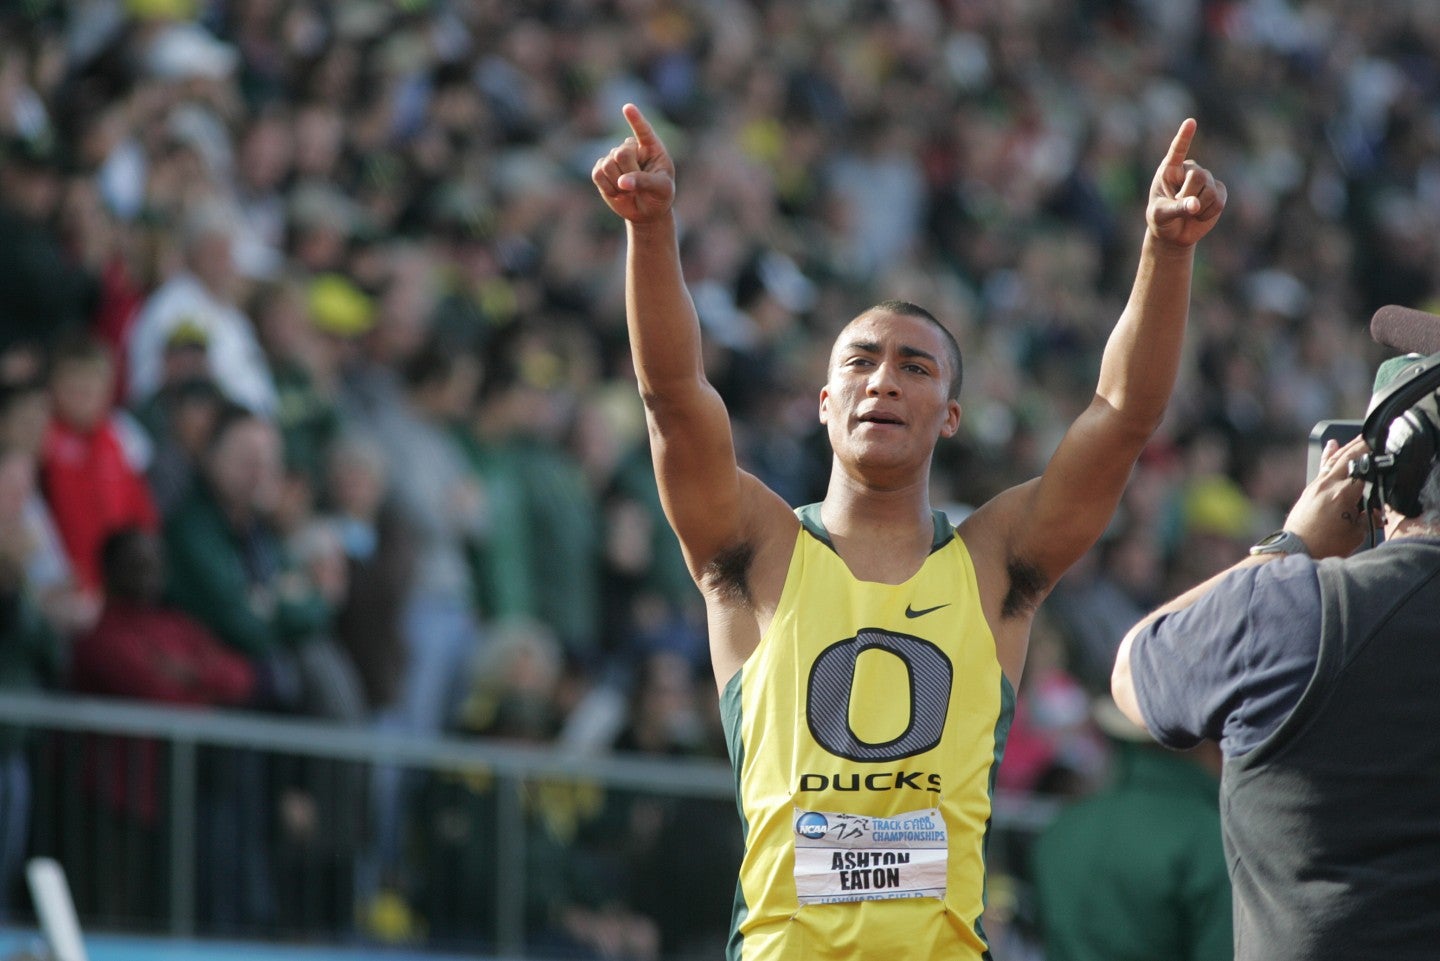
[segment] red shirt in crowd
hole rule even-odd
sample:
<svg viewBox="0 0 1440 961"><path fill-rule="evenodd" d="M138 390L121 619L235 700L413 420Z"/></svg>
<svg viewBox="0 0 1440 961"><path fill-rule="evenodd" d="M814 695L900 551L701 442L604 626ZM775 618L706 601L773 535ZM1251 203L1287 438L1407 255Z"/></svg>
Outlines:
<svg viewBox="0 0 1440 961"><path fill-rule="evenodd" d="M203 626L182 612L111 598L95 628L75 643L72 667L75 688L88 693L132 697L157 702L186 705L242 705L251 698L255 681L253 668L247 659L229 649Z"/></svg>
<svg viewBox="0 0 1440 961"><path fill-rule="evenodd" d="M78 639L72 653L72 687L82 693L137 698L160 703L199 706L239 706L251 701L257 679L248 659L228 649L205 628L186 614L159 607L111 598L95 628ZM160 809L160 744L149 740L118 739L108 751L92 745L87 766L92 788L101 790L115 809L128 811L142 823L154 824Z"/></svg>
<svg viewBox="0 0 1440 961"><path fill-rule="evenodd" d="M104 540L115 531L130 525L153 531L158 527L158 514L144 476L131 465L112 421L107 420L88 434L52 418L42 449L41 481L44 494L80 586L88 591L99 591L102 585L99 553Z"/></svg>

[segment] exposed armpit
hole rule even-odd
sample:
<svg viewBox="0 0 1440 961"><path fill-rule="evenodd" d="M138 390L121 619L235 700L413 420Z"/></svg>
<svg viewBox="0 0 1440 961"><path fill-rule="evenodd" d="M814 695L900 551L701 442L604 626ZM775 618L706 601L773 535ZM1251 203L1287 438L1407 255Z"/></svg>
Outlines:
<svg viewBox="0 0 1440 961"><path fill-rule="evenodd" d="M1001 617L1006 619L1033 613L1051 584L1038 566L1027 560L1012 557L1006 564L1006 574L1008 586L1001 608Z"/></svg>
<svg viewBox="0 0 1440 961"><path fill-rule="evenodd" d="M720 550L704 567L701 573L702 586L723 601L743 604L748 607L753 607L753 598L750 588L750 575L755 557L755 546L749 542L743 542Z"/></svg>

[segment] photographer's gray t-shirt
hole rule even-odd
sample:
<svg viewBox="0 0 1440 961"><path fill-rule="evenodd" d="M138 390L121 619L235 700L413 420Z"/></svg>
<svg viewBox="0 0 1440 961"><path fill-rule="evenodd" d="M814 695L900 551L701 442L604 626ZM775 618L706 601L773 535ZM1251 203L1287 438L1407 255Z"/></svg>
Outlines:
<svg viewBox="0 0 1440 961"><path fill-rule="evenodd" d="M1320 593L1314 560L1304 555L1294 555L1234 571L1189 608L1162 617L1138 632L1131 646L1130 665L1135 694L1148 730L1165 746L1180 749L1193 747L1203 739L1217 740L1226 758L1241 757L1274 732L1297 704L1314 674L1321 633Z"/></svg>

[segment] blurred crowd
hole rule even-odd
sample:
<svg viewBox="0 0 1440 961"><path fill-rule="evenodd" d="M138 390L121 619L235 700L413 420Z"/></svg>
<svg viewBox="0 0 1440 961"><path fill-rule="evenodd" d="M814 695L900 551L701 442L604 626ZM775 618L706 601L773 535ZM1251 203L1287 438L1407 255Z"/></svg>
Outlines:
<svg viewBox="0 0 1440 961"><path fill-rule="evenodd" d="M1378 352L1364 324L1380 304L1431 305L1440 293L1440 23L1426 2L1239 0L24 0L0 19L0 683L301 714L408 735L463 733L603 750L723 757L698 599L661 513L624 337L623 230L595 198L589 168L625 131L620 105L640 103L678 158L682 261L705 331L707 372L730 408L741 462L796 505L820 499L829 464L815 409L832 333L868 304L893 296L921 303L952 325L966 354L961 435L937 452L933 496L955 515L1039 471L1063 430L1090 399L1101 348L1130 288L1150 174L1183 117L1200 121L1193 153L1230 188L1224 222L1198 255L1186 361L1168 419L1142 459L1113 528L1045 606L1000 786L1018 791L1085 792L1102 778L1108 750L1086 718L1120 636L1148 605L1216 571L1279 522L1304 481L1306 435L1319 419L1361 416ZM405 889L406 814L418 787L384 771L375 780L376 844L355 870L360 891ZM596 909L559 918L571 942L652 957L661 934ZM6 737L0 857L7 884L24 849L25 745Z"/></svg>

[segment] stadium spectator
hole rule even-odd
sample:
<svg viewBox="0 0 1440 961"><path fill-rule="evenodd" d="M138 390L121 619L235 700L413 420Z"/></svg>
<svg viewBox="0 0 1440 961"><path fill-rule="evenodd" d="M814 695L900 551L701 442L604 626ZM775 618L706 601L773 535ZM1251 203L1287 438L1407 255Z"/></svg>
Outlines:
<svg viewBox="0 0 1440 961"><path fill-rule="evenodd" d="M481 638L467 553L485 536L489 521L489 504L452 431L473 402L482 376L478 362L470 355L452 353L434 341L405 364L406 397L402 407L376 425L375 436L391 463L406 466L392 475L392 492L416 534L416 566L403 620L408 666L401 695L392 709L400 730L415 734L439 732L453 722L460 695L459 685L464 667L479 649Z"/></svg>
<svg viewBox="0 0 1440 961"><path fill-rule="evenodd" d="M261 658L293 646L324 631L331 611L323 598L294 581L282 581L286 561L269 523L281 482L280 443L277 432L266 420L232 405L222 410L207 443L200 481L164 523L170 563L168 592L175 602L207 626L233 650L251 658Z"/></svg>
<svg viewBox="0 0 1440 961"><path fill-rule="evenodd" d="M247 658L231 649L190 616L161 604L166 574L161 542L155 533L130 526L112 533L101 547L106 603L96 627L77 640L72 653L71 676L75 688L86 692L185 705L241 706L264 703L263 692L259 689L256 669Z"/></svg>
<svg viewBox="0 0 1440 961"><path fill-rule="evenodd" d="M733 879L741 854L734 814L724 800L640 795L629 799L624 840L630 903L657 923L662 957L704 958L724 954L722 906L733 891ZM656 757L722 758L724 750L718 712L711 709L699 664L684 654L662 649L643 657L632 691L628 722L615 742L615 750ZM689 879L683 887L672 883L680 875Z"/></svg>
<svg viewBox="0 0 1440 961"><path fill-rule="evenodd" d="M625 797L586 780L547 778L524 786L526 871L524 892L527 941L537 952L558 957L656 959L660 948L656 920L634 911L630 805ZM419 809L416 843L424 853L424 869L417 872L417 902L443 937L483 938L493 929L495 818L500 792L518 789L512 780L443 774L428 781ZM514 620L499 626L469 675L460 728L467 733L518 745L543 745L552 741L564 719L559 697L564 664L563 651L552 631L541 622Z"/></svg>
<svg viewBox="0 0 1440 961"><path fill-rule="evenodd" d="M701 619L678 548L664 520L646 449L641 446L621 464L606 492L604 502L604 558L602 595L605 614L603 636L607 649L632 657L652 652L672 652L698 664L704 661L703 630L698 626Z"/></svg>
<svg viewBox="0 0 1440 961"><path fill-rule="evenodd" d="M513 542L513 547L525 549L519 560L528 572L533 615L551 627L571 658L581 659L590 670L598 665L600 616L599 578L602 520L596 494L566 438L575 423L580 386L571 382L576 359L573 344L566 344L561 333L551 329L521 338L510 357L509 375L488 395L485 428L492 448L519 481L521 512L528 530L528 543ZM491 565L515 562L503 556L490 557ZM564 592L553 590L555 584L567 585Z"/></svg>
<svg viewBox="0 0 1440 961"><path fill-rule="evenodd" d="M58 635L43 616L27 576L31 539L26 506L34 490L37 467L33 454L21 448L0 445L0 689L13 693L32 692L54 686L60 678L63 659ZM29 736L25 730L3 725L0 729L0 921L9 917L10 898L27 855L32 799L30 763L26 747Z"/></svg>
<svg viewBox="0 0 1440 961"><path fill-rule="evenodd" d="M276 404L275 385L250 319L237 307L240 279L236 269L234 245L237 228L235 214L217 202L210 202L188 213L180 228L180 244L185 268L164 281L145 301L131 331L128 348L130 378L127 393L131 405L142 404L161 387L165 346L173 330L182 325L194 325L204 332L210 371L227 398L259 413L273 413Z"/></svg>
<svg viewBox="0 0 1440 961"><path fill-rule="evenodd" d="M75 641L70 664L70 686L78 692L184 706L268 707L268 693L260 681L265 672L225 645L193 618L160 603L165 579L162 543L154 532L127 526L108 535L100 551L106 601L98 624ZM92 908L98 916L123 925L160 914L168 900L168 863L165 857L163 757L159 741L119 738L90 741L87 757L99 802L93 814L107 824L92 870L100 876L98 901Z"/></svg>
<svg viewBox="0 0 1440 961"><path fill-rule="evenodd" d="M375 441L354 432L340 436L329 450L326 493L330 521L336 526L348 570L349 589L335 617L335 637L355 665L364 688L367 712L373 718L396 703L410 663L402 630L402 617L415 569L415 534L392 497L389 463Z"/></svg>
<svg viewBox="0 0 1440 961"><path fill-rule="evenodd" d="M102 600L95 592L82 589L76 580L49 506L37 482L31 489L24 508L26 537L10 547L25 557L27 583L49 625L64 637L88 629L99 615ZM50 421L50 394L43 382L36 380L0 385L0 448L21 450L38 463Z"/></svg>
<svg viewBox="0 0 1440 961"><path fill-rule="evenodd" d="M173 601L214 632L230 648L254 660L274 665L288 699L277 707L350 723L361 719L364 701L356 671L332 638L332 616L345 587L305 569L286 549L272 523L284 482L279 434L273 426L252 412L233 404L221 411L205 454L201 478L181 505L166 519L165 533L170 562L169 593ZM268 835L269 791L287 791L286 797L309 797L304 790L281 778L270 779L259 755L238 749L216 767L217 791L228 803L216 806L206 828L232 840L234 858L249 857ZM223 874L208 879L201 896L204 915L220 929L235 930L273 922L292 906L278 899L267 862L246 860L247 868L233 881ZM337 818L351 807L324 809ZM357 804L357 789L347 794Z"/></svg>
<svg viewBox="0 0 1440 961"><path fill-rule="evenodd" d="M169 561L168 596L235 651L255 660L292 660L301 682L301 699L293 707L308 713L343 720L359 719L363 695L353 667L333 642L332 617L344 588L317 582L295 564L271 523L283 482L279 434L273 426L245 408L229 406L220 413L205 454L201 479L163 525Z"/></svg>
<svg viewBox="0 0 1440 961"><path fill-rule="evenodd" d="M414 537L414 566L400 619L405 663L394 700L377 717L379 731L413 737L436 736L454 724L462 696L467 667L482 647L484 634L475 604L469 554L487 531L489 503L453 431L470 407L480 383L481 367L473 355L453 352L433 340L406 361L404 368L405 393L395 406L378 408L373 425L375 439L391 463L405 466L392 474L392 495ZM375 771L376 864L360 880L367 900L380 894L376 884L399 885L405 813L414 785L398 768L386 765Z"/></svg>
<svg viewBox="0 0 1440 961"><path fill-rule="evenodd" d="M132 525L155 531L160 520L144 474L151 448L132 419L111 407L114 388L113 366L106 346L87 336L58 344L51 362L50 380L52 415L42 448L41 484L80 587L97 594L102 586L100 547L111 533Z"/></svg>
<svg viewBox="0 0 1440 961"><path fill-rule="evenodd" d="M1115 746L1109 782L1097 792L1068 806L1039 834L1033 849L1035 894L1047 961L1143 961L1161 958L1185 958L1194 961L1226 961L1233 956L1231 895L1220 829L1219 804L1219 754L1212 744L1185 756L1167 751L1122 715L1106 695L1093 700L1090 713Z"/></svg>
<svg viewBox="0 0 1440 961"><path fill-rule="evenodd" d="M40 375L45 351L60 335L83 328L89 321L99 294L97 277L84 267L71 262L59 241L54 222L61 193L60 158L53 132L47 130L28 136L8 134L0 145L0 238L0 289L3 294L4 323L0 323L0 377L10 380ZM8 74L21 65L8 58L3 71ZM9 53L23 62L23 54L11 49Z"/></svg>
<svg viewBox="0 0 1440 961"><path fill-rule="evenodd" d="M329 509L326 518L340 537L349 589L334 618L335 639L356 669L364 696L365 717L371 725L383 731L407 681L410 662L402 621L412 585L416 561L416 534L391 492L390 463L375 440L352 429L338 437L328 451L323 500ZM372 788L377 808L363 827L363 839L357 846L356 895L364 910L373 915L377 905L387 905L402 918L401 925L410 923L406 904L398 889L402 881L393 844L402 829L402 789L398 771L382 768L375 773Z"/></svg>
<svg viewBox="0 0 1440 961"><path fill-rule="evenodd" d="M1154 533L1142 526L1121 526L1107 537L1058 583L1047 605L1059 631L1064 635L1067 668L1087 691L1097 692L1105 690L1119 640L1158 598L1164 574L1163 556Z"/></svg>
<svg viewBox="0 0 1440 961"><path fill-rule="evenodd" d="M162 516L168 516L185 498L196 481L207 444L225 400L212 379L203 375L167 383L153 396L140 415L156 446L147 476L158 509ZM167 347L167 354L178 351L199 353L195 346L177 344L175 340L183 334L184 327L176 331Z"/></svg>
<svg viewBox="0 0 1440 961"><path fill-rule="evenodd" d="M296 928L307 922L347 930L353 920L356 861L363 848L355 842L365 830L367 771L363 764L323 758L312 758L287 766L287 776L278 779L280 812L276 865L280 923ZM332 626L331 634L305 642L299 654L304 710L311 715L357 725L367 720L363 681L353 660ZM312 517L285 539L287 552L306 581L338 612L353 593L346 550L339 525L325 517Z"/></svg>
<svg viewBox="0 0 1440 961"><path fill-rule="evenodd" d="M341 386L340 405L343 416L349 421L373 431L383 421L400 415L404 401L403 368L426 346L430 329L430 313L434 300L432 269L422 251L398 244L386 251L388 264L375 280L380 287L373 324L355 332L358 343L352 351L339 344Z"/></svg>
<svg viewBox="0 0 1440 961"><path fill-rule="evenodd" d="M536 533L529 517L525 473L513 451L508 402L510 394L502 382L506 376L487 373L479 402L469 417L452 434L485 491L490 516L485 539L470 554L477 601L488 620L535 617L538 588L533 561Z"/></svg>
<svg viewBox="0 0 1440 961"><path fill-rule="evenodd" d="M338 383L327 377L321 335L312 321L312 307L318 301L333 313L339 308L328 303L351 292L360 298L361 323L366 322L364 297L340 276L331 275L306 285L296 277L261 285L252 301L251 313L275 383L277 403L273 418L283 437L286 468L307 478L315 487L323 483L325 451L339 430L340 418L336 403Z"/></svg>

